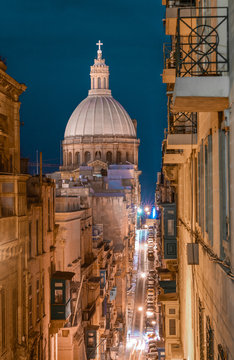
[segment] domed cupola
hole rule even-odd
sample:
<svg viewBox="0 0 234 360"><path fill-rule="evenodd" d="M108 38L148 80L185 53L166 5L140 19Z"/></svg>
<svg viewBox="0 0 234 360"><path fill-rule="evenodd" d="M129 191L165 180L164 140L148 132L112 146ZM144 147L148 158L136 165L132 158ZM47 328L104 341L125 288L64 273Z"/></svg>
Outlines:
<svg viewBox="0 0 234 360"><path fill-rule="evenodd" d="M68 122L65 132L65 139L83 136L111 136L136 137L136 131L133 122L124 108L112 96L109 87L109 67L105 63L105 59L102 58L101 42L99 40L98 46L97 57L94 61L94 65L91 68L90 76L91 80L91 88L88 97L79 104L72 114Z"/></svg>
<svg viewBox="0 0 234 360"><path fill-rule="evenodd" d="M63 169L72 169L96 159L109 163L121 163L128 162L137 164L138 160L138 152L139 140L136 139L136 121L133 121L121 104L112 97L109 87L109 68L102 57L101 45L103 45L99 40L98 44L97 56L90 71L91 87L86 98L79 104L73 112L67 124L65 131L63 145Z"/></svg>

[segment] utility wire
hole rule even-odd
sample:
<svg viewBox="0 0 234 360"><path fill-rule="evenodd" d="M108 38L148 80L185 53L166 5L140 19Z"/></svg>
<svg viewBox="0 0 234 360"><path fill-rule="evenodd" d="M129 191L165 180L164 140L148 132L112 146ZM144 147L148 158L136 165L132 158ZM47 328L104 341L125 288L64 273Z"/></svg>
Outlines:
<svg viewBox="0 0 234 360"><path fill-rule="evenodd" d="M205 243L203 238L200 235L197 230L193 231L180 217L179 220L179 221L185 228L195 239L196 242L201 244L201 245L208 255L208 256L210 260L219 264L224 268L227 273L228 276L233 280L234 280L234 273L232 272L230 264L218 257L218 255L214 253L213 249L212 249Z"/></svg>

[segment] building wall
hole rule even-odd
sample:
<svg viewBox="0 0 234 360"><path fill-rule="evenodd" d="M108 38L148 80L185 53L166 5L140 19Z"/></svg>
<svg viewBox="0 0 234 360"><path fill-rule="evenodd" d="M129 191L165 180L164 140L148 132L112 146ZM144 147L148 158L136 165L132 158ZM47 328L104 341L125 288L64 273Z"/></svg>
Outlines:
<svg viewBox="0 0 234 360"><path fill-rule="evenodd" d="M200 94L195 94L197 88L192 88L195 76L188 74L190 83L189 91L194 91L193 96L185 98L185 102L180 108L180 114L187 101L196 101L197 107L192 111L197 112L197 141L185 146L182 137L178 134L179 141L176 146L168 151L168 157L172 159L170 163L162 153L164 158L163 171L165 176L176 188L177 217L178 229L177 235L178 257L178 279L177 283L180 303L180 315L181 341L184 353L183 357L187 359L199 359L232 358L234 347L233 329L234 323L233 310L233 302L234 290L232 268L233 270L233 185L233 119L232 109L233 87L233 52L232 45L234 33L233 23L234 5L229 0L229 35L230 55L229 62L230 70L229 74L218 71L220 79L229 76L230 80L230 90L229 105L219 111L215 111L210 107L205 97L200 96L200 102L204 102L204 112L201 112L200 104L198 100ZM187 243L199 244L199 264L188 265L187 254ZM223 52L226 39L224 27L220 30L220 38ZM174 106L176 103L176 86L168 80L168 90L174 90ZM183 161L173 161L179 158L178 150L183 151ZM210 19L211 27L216 25L217 17ZM217 2L217 6L226 6L226 2ZM164 141L164 146L170 144L167 137ZM216 15L216 9L213 9L211 15ZM217 9L217 14L221 14L221 9ZM202 14L209 10L201 10ZM172 37L174 44L177 39ZM178 63L178 57L173 60ZM214 73L216 67L212 64ZM208 6L206 0L203 5Z"/></svg>

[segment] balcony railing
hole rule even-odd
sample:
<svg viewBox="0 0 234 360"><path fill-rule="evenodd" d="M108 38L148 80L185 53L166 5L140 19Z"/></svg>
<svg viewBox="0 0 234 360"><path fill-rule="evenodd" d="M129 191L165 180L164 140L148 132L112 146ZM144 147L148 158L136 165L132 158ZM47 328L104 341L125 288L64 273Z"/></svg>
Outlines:
<svg viewBox="0 0 234 360"><path fill-rule="evenodd" d="M196 0L166 0L166 7L186 7L195 6L196 4Z"/></svg>
<svg viewBox="0 0 234 360"><path fill-rule="evenodd" d="M197 113L193 112L181 112L173 113L172 110L172 103L171 98L169 98L168 103L168 133L171 134L196 134L197 132Z"/></svg>
<svg viewBox="0 0 234 360"><path fill-rule="evenodd" d="M223 75L229 71L229 59L228 36L228 7L211 7L209 8L192 8L188 9L182 8L178 8L177 29L176 58L176 77L193 76L219 76Z"/></svg>
<svg viewBox="0 0 234 360"><path fill-rule="evenodd" d="M167 69L176 68L176 51L175 46L172 45L172 43L164 43L163 46L164 65L164 69Z"/></svg>

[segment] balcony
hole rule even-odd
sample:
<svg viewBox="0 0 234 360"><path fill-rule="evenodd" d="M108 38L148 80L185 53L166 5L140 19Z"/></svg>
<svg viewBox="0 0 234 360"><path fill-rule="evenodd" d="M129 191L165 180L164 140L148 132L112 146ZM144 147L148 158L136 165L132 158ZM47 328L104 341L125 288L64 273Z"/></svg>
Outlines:
<svg viewBox="0 0 234 360"><path fill-rule="evenodd" d="M195 5L195 0L186 0L182 1L182 0L178 1L174 0L166 0L166 14L165 27L165 31L166 35L174 35L175 37L177 30L177 22L179 9L182 8L187 17L185 24L181 24L181 35L186 36L188 35L188 29L187 25L192 26L194 25L195 19L190 16L191 12L191 11Z"/></svg>
<svg viewBox="0 0 234 360"><path fill-rule="evenodd" d="M171 103L172 105L171 96L168 101L168 124L167 145L167 149L171 150L172 149L192 149L196 147L197 143L197 113L191 112L181 112L173 113Z"/></svg>
<svg viewBox="0 0 234 360"><path fill-rule="evenodd" d="M228 9L224 7L213 8L191 8L189 16L183 8L178 9L176 48L176 79L173 97L173 112L199 112L222 111L229 107L229 80L228 73L229 69L228 48ZM184 36L184 28L186 28L187 36ZM189 19L193 20L190 25Z"/></svg>
<svg viewBox="0 0 234 360"><path fill-rule="evenodd" d="M196 4L196 0L162 0L162 5L166 5L167 8L176 7L186 7L195 6Z"/></svg>
<svg viewBox="0 0 234 360"><path fill-rule="evenodd" d="M166 151L163 156L163 164L166 165L175 165L184 163L186 159L184 155L183 150L166 150Z"/></svg>
<svg viewBox="0 0 234 360"><path fill-rule="evenodd" d="M94 314L96 310L96 304L94 301L93 303L87 306L87 308L85 308L82 312L82 320L86 322L90 321Z"/></svg>
<svg viewBox="0 0 234 360"><path fill-rule="evenodd" d="M75 274L72 272L67 272L57 271L52 275L51 280L51 324L50 333L57 333L60 328L64 327L64 326L71 314L71 307L70 305L71 301L70 288L70 284L72 279Z"/></svg>
<svg viewBox="0 0 234 360"><path fill-rule="evenodd" d="M176 79L176 62L175 51L175 47L171 46L173 45L169 43L164 43L163 47L164 65L163 73L162 78L163 83L172 84L174 84Z"/></svg>

